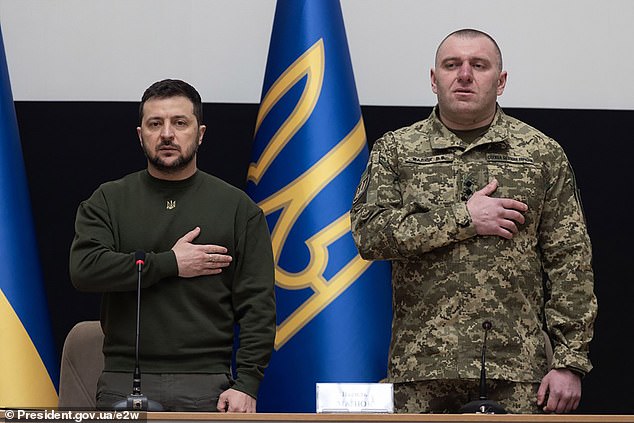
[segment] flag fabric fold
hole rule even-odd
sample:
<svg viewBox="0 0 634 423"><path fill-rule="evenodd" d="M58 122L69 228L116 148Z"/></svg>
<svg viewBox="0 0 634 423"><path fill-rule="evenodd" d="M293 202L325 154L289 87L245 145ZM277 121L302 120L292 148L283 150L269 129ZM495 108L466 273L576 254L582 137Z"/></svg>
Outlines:
<svg viewBox="0 0 634 423"><path fill-rule="evenodd" d="M366 136L353 75L341 8L338 0L278 0L276 8L247 184L247 191L264 211L271 233L276 269L277 323L275 350L260 390L258 412L315 412L315 382L376 382L385 377L391 320L390 266L385 262L371 263L360 258L350 232L349 211L355 190L368 159Z"/></svg>
<svg viewBox="0 0 634 423"><path fill-rule="evenodd" d="M58 362L54 346L39 262L24 166L2 35L0 30L0 252L0 408L55 407L57 403Z"/></svg>

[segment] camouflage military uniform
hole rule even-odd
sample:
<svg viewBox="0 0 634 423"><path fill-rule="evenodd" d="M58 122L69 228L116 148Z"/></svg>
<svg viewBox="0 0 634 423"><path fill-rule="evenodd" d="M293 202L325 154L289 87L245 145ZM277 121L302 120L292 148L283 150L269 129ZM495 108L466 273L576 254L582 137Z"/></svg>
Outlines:
<svg viewBox="0 0 634 423"><path fill-rule="evenodd" d="M392 260L393 317L388 380L395 383L421 380L479 378L483 334L482 321L489 320L494 324L487 341L487 374L491 379L538 383L549 370L542 329L546 330L554 345L554 356L549 368L569 368L585 375L591 368L587 353L597 307L591 265L591 249L572 171L561 146L529 125L505 115L499 107L493 122L484 135L467 145L441 123L434 110L428 119L386 134L376 142L353 203L351 218L354 238L363 259ZM492 196L516 199L528 205L525 224L518 225L519 233L509 240L496 236L477 236L465 202L494 177L500 184Z"/></svg>
<svg viewBox="0 0 634 423"><path fill-rule="evenodd" d="M466 379L455 380L427 380L394 384L394 396L395 412L400 413L459 413L461 408L471 401L478 400L478 381ZM537 405L536 400L539 383L525 383L496 380L488 380L487 398L495 402L502 407L509 413L525 413L536 414L543 413L542 407Z"/></svg>

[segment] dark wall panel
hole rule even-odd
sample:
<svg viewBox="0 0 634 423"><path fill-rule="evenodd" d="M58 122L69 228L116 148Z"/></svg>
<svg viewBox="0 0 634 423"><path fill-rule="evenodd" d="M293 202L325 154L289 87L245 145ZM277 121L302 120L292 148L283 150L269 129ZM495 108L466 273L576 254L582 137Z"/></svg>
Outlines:
<svg viewBox="0 0 634 423"><path fill-rule="evenodd" d="M630 164L634 146L629 124L634 120L634 111L507 109L507 113L524 120L559 141L566 151L573 165L581 191L593 246L597 296L599 300L599 317L596 324L596 335L591 347L591 355L595 368L584 381L584 391L580 413L634 413L631 382L634 378L634 339L634 315L631 304L634 297L634 285L630 270L631 250L629 246L634 236L633 226L629 220L634 200L634 167ZM79 202L88 197L99 184L145 167L145 161L136 136L138 103L76 102L15 102L31 195L41 261L57 347L61 350L66 333L78 321L99 318L99 296L75 292L68 277L68 250L73 234L74 215ZM250 154L251 142L258 105L252 104L206 104L204 111L208 131L199 153L199 167L239 187L243 188ZM385 132L424 118L430 113L430 108L365 106L363 110L369 144Z"/></svg>

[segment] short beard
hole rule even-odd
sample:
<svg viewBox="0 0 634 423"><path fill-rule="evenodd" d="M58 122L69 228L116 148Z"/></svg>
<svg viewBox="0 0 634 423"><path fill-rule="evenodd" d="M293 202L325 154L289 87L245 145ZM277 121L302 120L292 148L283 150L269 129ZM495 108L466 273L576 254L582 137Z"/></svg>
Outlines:
<svg viewBox="0 0 634 423"><path fill-rule="evenodd" d="M189 165L194 159L197 153L198 149L198 145L192 150L190 154L186 155L184 154L171 164L167 164L157 155L153 156L149 154L145 142L142 143L144 153L146 156L148 161L158 170L162 172L169 173L176 173ZM170 143L163 143L158 147L166 145L170 145Z"/></svg>
<svg viewBox="0 0 634 423"><path fill-rule="evenodd" d="M157 169L163 172L170 173L175 173L184 168L191 163L195 156L198 148L196 148L191 154L187 156L183 156L179 157L176 161L171 164L166 164L162 159L157 156L151 157L146 152L146 156L151 164Z"/></svg>

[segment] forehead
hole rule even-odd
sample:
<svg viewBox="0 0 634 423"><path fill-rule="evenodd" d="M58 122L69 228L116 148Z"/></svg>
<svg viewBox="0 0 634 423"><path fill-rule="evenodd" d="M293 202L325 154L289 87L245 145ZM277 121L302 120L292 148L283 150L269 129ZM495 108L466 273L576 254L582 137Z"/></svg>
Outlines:
<svg viewBox="0 0 634 423"><path fill-rule="evenodd" d="M144 118L178 116L194 116L193 108L194 108L192 101L183 96L175 96L173 97L154 97L147 100L143 106L143 112Z"/></svg>
<svg viewBox="0 0 634 423"><path fill-rule="evenodd" d="M436 62L439 63L449 58L477 58L486 59L494 63L498 62L498 54L493 42L484 36L469 37L465 37L454 35L446 39L440 46L437 53Z"/></svg>

